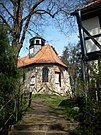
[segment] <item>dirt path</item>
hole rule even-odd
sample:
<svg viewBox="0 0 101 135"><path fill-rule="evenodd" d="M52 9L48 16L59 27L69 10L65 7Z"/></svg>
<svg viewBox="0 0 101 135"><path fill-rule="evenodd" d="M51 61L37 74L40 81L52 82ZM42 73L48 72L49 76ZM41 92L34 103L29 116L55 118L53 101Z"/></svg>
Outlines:
<svg viewBox="0 0 101 135"><path fill-rule="evenodd" d="M32 109L30 113L25 115L24 117L23 115L22 122L25 124L31 124L40 123L40 124L44 123L48 123L52 124L53 123L58 123L56 124L63 123L61 124L66 125L67 121L64 117L63 113L62 115L62 111L61 109L63 108L56 107L58 108L54 108L52 107L47 105L47 104L40 101L32 101Z"/></svg>

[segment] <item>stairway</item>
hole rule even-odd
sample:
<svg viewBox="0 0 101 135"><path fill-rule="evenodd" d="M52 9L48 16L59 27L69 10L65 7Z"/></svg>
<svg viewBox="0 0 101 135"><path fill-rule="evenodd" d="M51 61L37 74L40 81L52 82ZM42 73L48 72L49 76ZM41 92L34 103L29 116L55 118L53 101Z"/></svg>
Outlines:
<svg viewBox="0 0 101 135"><path fill-rule="evenodd" d="M77 124L73 123L68 123L65 127L61 124L60 123L54 124L56 123L52 124L48 123L39 124L41 123L37 124L39 123L35 124L28 124L14 125L12 126L8 134L9 135L71 135L70 130L72 130L77 127Z"/></svg>
<svg viewBox="0 0 101 135"><path fill-rule="evenodd" d="M8 135L72 135L70 131L74 131L72 130L75 129L78 125L78 123L74 122L67 121L64 117L65 116L61 113L60 112L59 114L59 110L61 111L59 107L57 108L55 108L51 107L44 103L37 101L32 101L32 106L33 108L31 112L27 114L22 117L21 124L17 125L16 123L16 125L12 125L9 131Z"/></svg>

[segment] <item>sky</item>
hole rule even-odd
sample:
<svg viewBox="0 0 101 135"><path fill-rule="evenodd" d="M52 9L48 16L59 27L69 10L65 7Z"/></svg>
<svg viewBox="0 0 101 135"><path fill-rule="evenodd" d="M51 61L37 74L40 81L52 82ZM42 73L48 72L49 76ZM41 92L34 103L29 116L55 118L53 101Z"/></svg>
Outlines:
<svg viewBox="0 0 101 135"><path fill-rule="evenodd" d="M43 32L41 36L40 34L37 30L36 34L37 33L43 38L47 41L45 42L53 46L59 56L61 56L65 46L68 46L68 44L75 44L75 46L78 42L79 41L78 36L78 30L77 32L73 32L72 30L72 33L70 29L67 35L66 35L59 31L59 30L60 29L55 26L54 25L53 20L55 20L51 18L46 16L46 19L49 24L48 26L45 26L44 33ZM31 35L26 34L26 35L23 46L24 46L21 50L19 56L21 57L26 56L29 52L29 41L32 37ZM61 18L64 19L61 16L61 14L59 19L61 20ZM35 30L34 27L32 27L30 28ZM66 23L69 28L68 22ZM65 23L63 20L63 24ZM32 26L31 24L28 26ZM40 28L40 23L39 26ZM35 35L32 36L34 37ZM39 22L41 22L40 20ZM75 22L76 24L76 21Z"/></svg>
<svg viewBox="0 0 101 135"><path fill-rule="evenodd" d="M69 31L70 32L66 35L59 31L59 29L54 26L50 25L51 26L45 27L45 31L44 31L42 39L43 38L46 40L46 44L49 44L53 46L58 54L58 56L61 56L65 46L68 46L68 44L77 44L79 39L78 38L78 30L77 32L73 32ZM27 55L29 51L29 42L30 38L33 38L29 35L26 35L26 36L23 46L24 46L21 50L21 51L19 55L21 57L23 57ZM34 38L34 35L33 36Z"/></svg>

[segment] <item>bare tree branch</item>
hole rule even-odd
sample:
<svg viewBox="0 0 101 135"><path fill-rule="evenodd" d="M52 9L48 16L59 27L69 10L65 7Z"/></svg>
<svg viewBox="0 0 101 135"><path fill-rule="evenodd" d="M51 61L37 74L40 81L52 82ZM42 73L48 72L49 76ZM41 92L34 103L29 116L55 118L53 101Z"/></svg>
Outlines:
<svg viewBox="0 0 101 135"><path fill-rule="evenodd" d="M15 5L15 2L12 0L10 0L13 5Z"/></svg>
<svg viewBox="0 0 101 135"><path fill-rule="evenodd" d="M34 12L30 12L27 16L25 16L22 20L23 23L29 16L34 14L35 12L36 14L36 11L32 11Z"/></svg>
<svg viewBox="0 0 101 135"><path fill-rule="evenodd" d="M22 19L22 22L26 20L27 18L35 13L34 10L38 5L44 1L45 0L40 0L34 4L29 13L29 14Z"/></svg>
<svg viewBox="0 0 101 135"><path fill-rule="evenodd" d="M45 16L45 14L48 15L53 18L54 18L55 16L63 31L65 27L64 26L64 24L66 24L68 17L69 19L69 15L70 11L76 7L77 3L76 1L64 0L31 0L27 1L23 0L9 0L9 3L8 1L6 6L5 3L6 1L3 2L3 0L2 1L1 3L0 1L0 6L4 11L5 16L1 14L0 17L0 18L9 28L12 33L12 46L14 46L14 50L17 55L19 53L24 41L26 33L28 29L29 23L31 23L31 18L34 24L34 28L33 29L37 31L37 28L41 28L41 26L46 25L46 22L49 23L49 21L47 21L47 16ZM11 19L11 24L10 22L8 23L9 16ZM8 8L9 4L11 4L11 9ZM26 6L28 3L28 7ZM57 21L56 20L56 25L57 23ZM8 16L5 15L8 14ZM60 11L60 16L59 14ZM55 22L55 19L54 20Z"/></svg>
<svg viewBox="0 0 101 135"><path fill-rule="evenodd" d="M32 14L34 10L42 2L45 0L40 0L33 5L33 7L31 9L30 13L25 17L25 19L22 19L22 21L21 22L23 23L24 20L26 20L26 22L23 31L22 31L22 35L20 39L19 48L18 48L18 54L20 50L22 48L22 45L25 38L25 35L28 27L28 24L29 24L32 15L34 15ZM26 19L27 19L27 20Z"/></svg>
<svg viewBox="0 0 101 135"><path fill-rule="evenodd" d="M38 33L31 29L27 29L27 31L30 31L37 35L40 35Z"/></svg>
<svg viewBox="0 0 101 135"><path fill-rule="evenodd" d="M14 17L9 11L3 3L0 3L1 6L2 4L2 6L13 19L14 19Z"/></svg>
<svg viewBox="0 0 101 135"><path fill-rule="evenodd" d="M28 30L27 31L31 36L32 37L33 37L32 33Z"/></svg>
<svg viewBox="0 0 101 135"><path fill-rule="evenodd" d="M59 11L58 9L53 15L50 11L42 10L36 10L36 12L35 10L36 14L49 14L53 19L54 17Z"/></svg>
<svg viewBox="0 0 101 135"><path fill-rule="evenodd" d="M22 47L23 42L25 38L25 36L28 26L28 25L30 21L31 17L30 15L26 21L22 34L20 42L20 45L18 51L19 49L18 54L19 52Z"/></svg>
<svg viewBox="0 0 101 135"><path fill-rule="evenodd" d="M18 1L17 11L16 18L18 22L17 23L21 22L22 18L22 13L23 5L23 1L22 0L18 0Z"/></svg>
<svg viewBox="0 0 101 135"><path fill-rule="evenodd" d="M10 26L1 14L0 17L3 21L8 27L11 32L11 27Z"/></svg>

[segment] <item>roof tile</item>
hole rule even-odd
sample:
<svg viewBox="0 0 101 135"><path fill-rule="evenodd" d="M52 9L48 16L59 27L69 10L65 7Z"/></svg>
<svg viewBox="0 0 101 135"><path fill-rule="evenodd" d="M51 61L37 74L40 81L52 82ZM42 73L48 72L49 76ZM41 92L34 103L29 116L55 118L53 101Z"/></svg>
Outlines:
<svg viewBox="0 0 101 135"><path fill-rule="evenodd" d="M30 58L29 59L29 55L26 56L22 58L18 59L17 68L18 66L18 68L27 66L31 64L35 64L38 63L42 64L43 63L54 63L59 64L65 67L67 67L59 58L53 49L50 45L46 45L42 47L42 48L34 57Z"/></svg>
<svg viewBox="0 0 101 135"><path fill-rule="evenodd" d="M101 3L101 0L97 0L95 1L90 3L86 5L79 9L82 10L88 8L96 4L97 4Z"/></svg>

